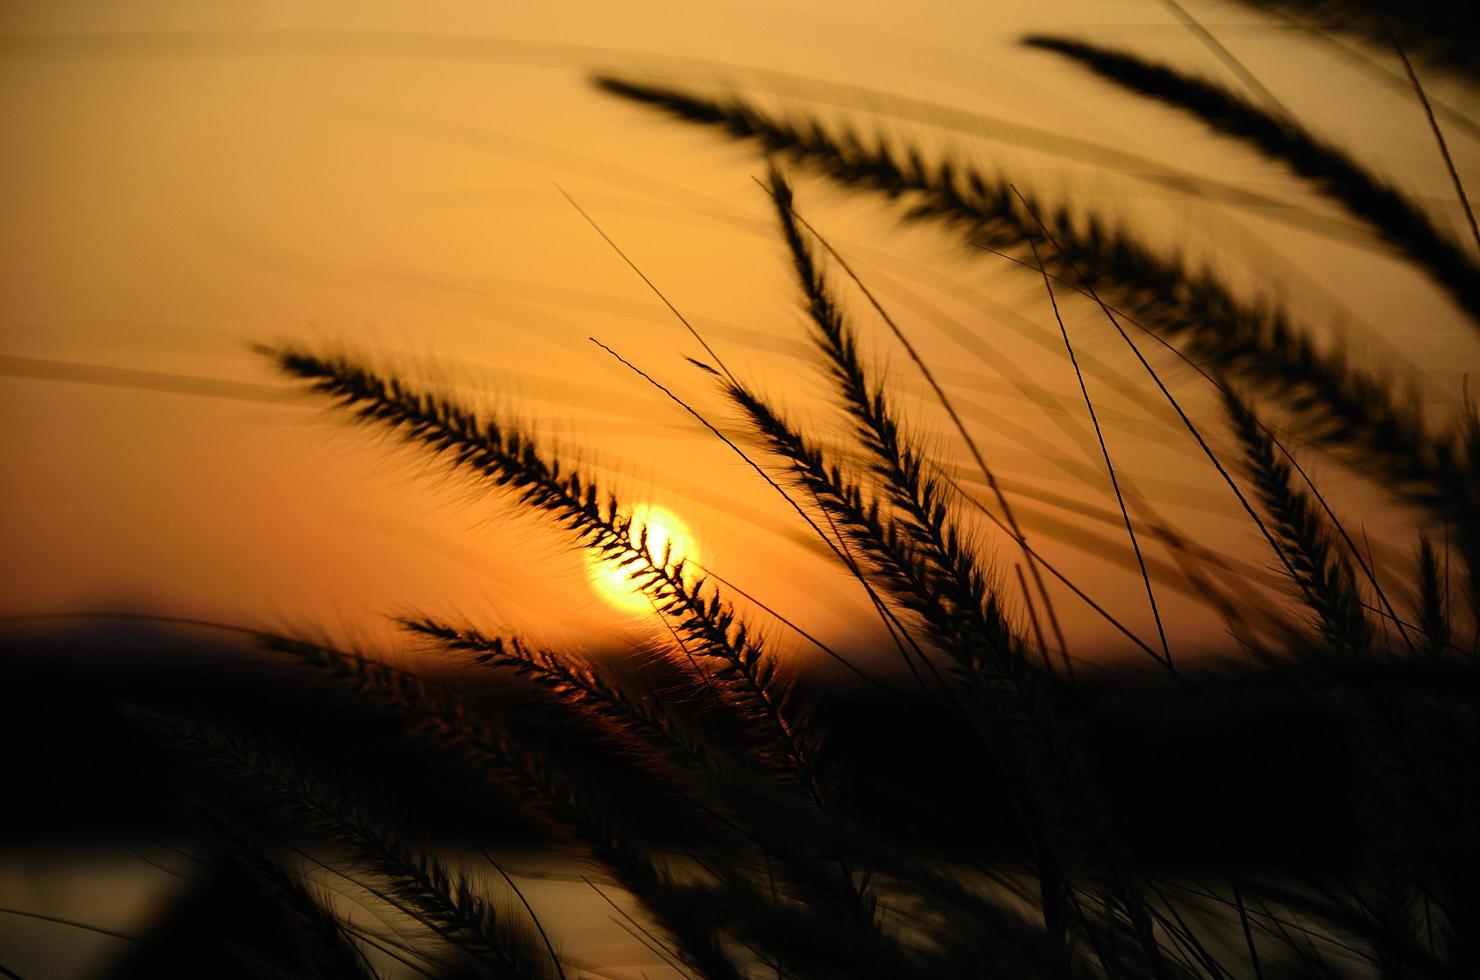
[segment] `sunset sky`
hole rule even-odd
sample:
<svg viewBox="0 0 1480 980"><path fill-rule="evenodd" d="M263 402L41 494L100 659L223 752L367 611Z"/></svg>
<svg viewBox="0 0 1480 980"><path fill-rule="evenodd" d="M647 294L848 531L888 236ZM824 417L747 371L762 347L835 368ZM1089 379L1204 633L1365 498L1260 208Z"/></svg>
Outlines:
<svg viewBox="0 0 1480 980"><path fill-rule="evenodd" d="M1016 45L1024 32L1087 35L1236 84L1220 61L1156 0L947 3L890 3L31 3L0 9L0 339L2 615L121 609L383 636L386 616L419 608L588 650L662 628L604 602L563 533L371 432L352 430L323 404L297 395L250 345L290 341L345 350L523 422L634 503L667 509L690 528L705 565L831 643L863 648L880 639L864 595L769 486L677 406L587 340L594 336L650 372L727 432L740 426L708 376L685 361L704 350L560 193L576 199L737 371L834 443L846 431L809 349L798 293L758 178L766 166L757 153L596 92L586 80L594 68L750 97L789 113L841 120L1014 176L1025 189L1124 221L1161 245L1208 257L1233 282L1285 299L1355 359L1421 385L1432 404L1453 409L1480 347L1441 294L1296 181L1179 116L1112 90L1057 58ZM1150 636L1149 614L1041 281L938 230L901 225L899 207L798 174L798 205L885 302L956 400L1038 548L1136 632ZM1195 12L1303 120L1421 198L1448 228L1459 228L1459 208L1417 104L1333 52L1238 7L1197 3ZM1272 562L1233 500L1093 306L1064 307L1118 465L1163 520L1237 566L1225 587L1252 588ZM910 362L855 292L847 304L920 436L985 505L986 488ZM1391 513L1331 463L1311 459L1334 504L1368 532L1378 560L1408 558ZM1159 584L1173 644L1192 651L1228 645L1216 615L1177 588L1175 568ZM1061 589L1054 597L1079 655L1109 658L1125 646ZM1205 384L1161 355L1168 381L1200 419L1216 417ZM1013 549L985 523L1008 600L1017 607ZM1478 172L1480 143L1459 133L1450 140L1462 172ZM1432 94L1474 114L1480 105L1435 77ZM782 648L813 654L766 616ZM1260 203L1198 198L1237 187Z"/></svg>

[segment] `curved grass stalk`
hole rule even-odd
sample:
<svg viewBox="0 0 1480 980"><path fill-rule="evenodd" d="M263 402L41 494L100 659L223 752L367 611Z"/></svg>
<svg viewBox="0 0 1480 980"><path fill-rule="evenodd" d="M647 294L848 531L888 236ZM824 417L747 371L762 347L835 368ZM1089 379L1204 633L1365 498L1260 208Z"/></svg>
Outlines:
<svg viewBox="0 0 1480 980"><path fill-rule="evenodd" d="M990 589L971 549L948 516L945 484L927 471L927 464L901 432L900 423L883 389L869 381L857 352L856 339L833 298L795 216L790 188L774 168L768 188L806 300L806 310L815 328L814 337L860 441L873 458L873 469L902 522L898 525L919 549L913 560L936 601L948 604L948 616L967 632L947 644L946 651L957 657L964 651L996 658L1013 657L1023 644L1006 621L995 593Z"/></svg>
<svg viewBox="0 0 1480 980"><path fill-rule="evenodd" d="M1038 676L1024 656L1024 643L1009 624L946 506L944 487L905 438L886 394L869 379L857 352L856 339L833 298L794 217L789 190L776 171L772 173L773 199L815 329L814 337L843 402L902 532L891 541L886 532L894 525L866 512L861 501L804 441L753 395L734 385L731 395L813 492L829 496L838 515L854 522L864 544L887 559L922 609L936 614L942 652L955 661L970 717L988 747L1026 792L1016 805L1034 843L1045 919L1062 955L1070 914L1092 934L1095 929L1077 902L1076 890L1066 876L1099 864L1108 870L1113 896L1133 924L1136 945L1154 975L1163 976L1166 966L1145 904L1114 843L1114 833L1057 718L1048 678Z"/></svg>
<svg viewBox="0 0 1480 980"><path fill-rule="evenodd" d="M1287 116L1264 109L1217 84L1193 77L1167 66L1151 63L1133 54L1067 38L1035 35L1024 38L1024 45L1064 56L1123 88L1193 115L1216 133L1252 147L1267 158L1283 164L1370 227L1374 233L1400 251L1438 283L1480 329L1480 266L1472 254L1433 224L1432 220L1402 192L1375 176L1343 150L1315 136Z"/></svg>
<svg viewBox="0 0 1480 980"><path fill-rule="evenodd" d="M1142 551L1101 425L1061 313L1051 281L1045 269L1036 242L1029 240L1035 264L1041 273L1056 323L1058 324L1068 358L1075 374L1105 465L1110 482L1144 586L1161 646L1160 662L1170 671L1175 671L1169 645L1145 557Z"/></svg>
<svg viewBox="0 0 1480 980"><path fill-rule="evenodd" d="M1392 42L1423 111L1469 227L1473 241L1480 248L1480 228L1462 179L1456 167L1446 139L1436 117L1433 106L1419 77L1401 44L1395 38Z"/></svg>
<svg viewBox="0 0 1480 980"><path fill-rule="evenodd" d="M1123 319L1158 341L1198 374L1224 398L1237 397L1228 383L1211 373L1125 312L1109 306L1093 289L1066 283L1072 288L1096 302L1111 324L1141 362L1149 375L1182 420L1209 460L1270 545L1292 579L1298 577L1280 545L1181 406L1119 323ZM1370 565L1324 496L1299 461L1267 425L1255 418L1255 423L1263 439L1267 438L1299 477L1346 546L1372 588L1389 621L1394 623L1406 646L1412 649L1412 643L1407 634L1407 626L1398 615L1381 584L1374 567ZM1476 450L1471 446L1463 454L1466 459L1476 460ZM1450 445L1459 445L1463 440L1456 440ZM1054 276L1055 281L1067 282Z"/></svg>
<svg viewBox="0 0 1480 980"><path fill-rule="evenodd" d="M1017 199L1007 180L946 162L931 166L912 149L902 153L885 143L866 145L849 131L831 132L815 121L795 122L770 115L742 101L706 99L688 92L601 76L595 81L604 91L654 107L687 122L716 127L733 138L754 141L773 153L786 155L840 184L909 200L908 217L959 227L975 245L1027 258L1028 242L1040 236L1039 213L1060 246L1044 259L1048 271L1099 293L1113 307L1133 310L1140 324L1168 341L1180 341L1185 354L1213 370L1238 376L1279 398L1307 437L1354 460L1378 465L1390 478L1387 485L1411 501L1449 515L1469 505L1462 495L1465 450L1458 440L1433 436L1418 406L1398 400L1389 381L1350 365L1339 351L1325 352L1276 305L1239 299L1211 272L1190 268L1176 256L1158 256L1131 236L1063 208L1050 215Z"/></svg>
<svg viewBox="0 0 1480 980"><path fill-rule="evenodd" d="M884 581L889 596L925 621L936 644L946 653L961 651L967 638L962 631L973 614L967 605L958 610L947 597L935 591L935 578L926 571L915 536L907 531L837 467L829 464L820 449L814 446L761 397L741 384L726 385L726 395L740 408L772 454L785 462L792 477L806 488L844 537L862 552L870 570Z"/></svg>
<svg viewBox="0 0 1480 980"><path fill-rule="evenodd" d="M648 595L688 643L692 654L720 663L710 676L731 694L731 707L746 720L757 757L817 793L812 760L816 751L795 718L789 685L755 633L705 577L691 575L682 557L654 553L647 543L646 530L622 512L615 496L603 495L595 483L543 454L527 435L430 392L411 388L394 376L384 376L344 357L320 356L292 348L265 351L286 373L311 382L314 391L331 397L362 421L384 427L498 487L512 491L520 502L545 513L572 533L581 546L629 571L634 585Z"/></svg>
<svg viewBox="0 0 1480 980"><path fill-rule="evenodd" d="M1042 600L1067 670L1070 655L1051 597L1045 586L1034 554L992 467L988 464L952 402L910 340L888 311L846 260L794 207L791 188L779 171L772 165L768 185L762 185L769 193L782 219L786 239L795 256L801 238L795 234L795 224L799 224L808 231L852 280L891 331L917 367L947 414L977 465L1000 507L1010 533L1022 551L1037 590ZM1024 581L1022 592L1031 608L1033 601ZM1040 640L1039 645L1047 653L1047 645Z"/></svg>
<svg viewBox="0 0 1480 980"><path fill-rule="evenodd" d="M1295 483L1292 468L1277 452L1272 439L1251 411L1233 392L1225 390L1224 402L1260 501L1270 516L1296 586L1319 621L1321 633L1333 647L1360 654L1373 650L1373 639L1351 568L1334 545L1334 537L1313 500Z"/></svg>

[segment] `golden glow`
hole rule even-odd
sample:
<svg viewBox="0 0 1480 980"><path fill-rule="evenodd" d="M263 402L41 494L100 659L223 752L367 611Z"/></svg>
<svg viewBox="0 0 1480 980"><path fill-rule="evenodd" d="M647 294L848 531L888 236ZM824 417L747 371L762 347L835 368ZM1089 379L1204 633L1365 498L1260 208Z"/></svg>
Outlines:
<svg viewBox="0 0 1480 980"><path fill-rule="evenodd" d="M588 574L597 593L612 607L624 613L635 616L654 613L653 603L631 578L642 567L637 564L621 567L617 558L604 559L589 551L587 557ZM686 525L670 511L659 507L641 507L634 512L634 539L646 528L648 548L655 558L661 561L667 548L669 563L686 558L694 561L698 556L693 537Z"/></svg>
<svg viewBox="0 0 1480 980"><path fill-rule="evenodd" d="M831 385L795 357L810 335L749 150L584 84L595 46L614 54L600 66L686 87L697 75L655 53L738 67L722 87L769 110L862 130L1024 180L1048 199L1092 207L1158 249L1184 247L1245 295L1270 293L1360 363L1412 379L1435 398L1457 403L1464 374L1480 373L1480 346L1459 307L1382 250L1323 247L1324 223L1274 221L1267 208L1171 189L1111 156L1009 141L959 126L958 108L1117 148L1219 181L1310 204L1309 186L1066 63L1011 39L1104 24L1106 42L1193 70L1204 55L1168 13L1141 47L1153 5L1064 0L1022 4L928 1L912 8L907 38L882 3L522 3L517 25L484 1L439 2L434 33L410 5L319 0L290 4L186 4L174 0L0 4L5 240L15 242L0 270L0 459L14 459L0 493L3 613L130 607L230 621L341 623L379 635L387 609L497 609L556 648L602 648L610 620L651 613L619 570L586 573L561 531L532 532L511 499L477 503L464 480L409 479L436 467L409 449L388 470L385 440L339 432L342 417L311 396L262 402L260 385L287 386L250 345L281 340L345 352L535 428L564 459L594 461L638 481L705 535L700 557L837 647L889 648L866 596L762 481L742 471L733 455L585 340L593 332L661 379L683 384L714 421L743 424L683 357L697 346L552 185L559 182L697 325L745 325L746 336L715 333L729 359L819 439L846 441ZM1089 423L1062 348L1041 281L933 224L900 226L898 210L871 192L841 190L798 173L799 208L875 289L913 310L912 344L970 401L975 435L1020 481L1031 545L1137 633L1155 635L1145 598L1102 477L1063 470ZM1454 193L1424 147L1392 134L1423 131L1423 114L1298 32L1260 30L1240 39L1239 57L1316 133L1327 132L1399 184L1450 202ZM1116 464L1183 531L1230 563L1266 565L1269 550L1211 467L1187 465L1186 434L1139 373L1090 392L1126 435L1111 442ZM1411 539L1406 508L1377 506L1355 474L1332 468L1330 493L1352 501L1380 545ZM922 380L857 296L862 353L904 397ZM1069 645L1084 656L1121 647L1095 611L1049 583ZM1222 622L1197 588L1157 595L1172 634L1221 636ZM961 445L932 398L909 395L908 414L944 466L961 464ZM954 108L894 125L879 114L917 111L858 93L832 104L838 82ZM1188 382L1184 406L1197 422L1221 418L1210 387ZM1038 403L998 376L999 361L1050 389ZM1010 560L1013 544L972 512L962 519ZM765 72L814 75L777 102ZM1454 142L1460 173L1480 172L1480 144ZM1141 370L1114 338L1103 371ZM1110 329L1092 303L1078 302L1085 332ZM1329 289L1357 315L1333 317ZM1008 572L1003 601L1021 602Z"/></svg>

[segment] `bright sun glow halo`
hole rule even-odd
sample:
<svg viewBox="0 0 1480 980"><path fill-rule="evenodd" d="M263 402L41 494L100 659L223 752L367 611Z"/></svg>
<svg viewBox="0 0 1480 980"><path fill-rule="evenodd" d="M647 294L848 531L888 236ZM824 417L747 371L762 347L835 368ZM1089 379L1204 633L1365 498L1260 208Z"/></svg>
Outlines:
<svg viewBox="0 0 1480 980"><path fill-rule="evenodd" d="M596 591L613 608L632 616L652 615L654 611L653 603L631 578L638 566L619 567L619 558L606 559L588 550L586 557L588 574ZM698 554L693 536L683 521L671 512L661 507L648 506L639 508L634 512L634 539L646 526L648 547L655 558L661 560L666 548L671 548L669 560L675 562L681 559L697 560Z"/></svg>

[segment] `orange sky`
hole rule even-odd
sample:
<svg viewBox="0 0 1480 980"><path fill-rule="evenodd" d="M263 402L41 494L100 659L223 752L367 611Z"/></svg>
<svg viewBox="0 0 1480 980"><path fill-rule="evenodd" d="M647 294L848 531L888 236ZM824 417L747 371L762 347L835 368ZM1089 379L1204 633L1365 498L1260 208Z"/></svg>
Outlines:
<svg viewBox="0 0 1480 980"><path fill-rule="evenodd" d="M585 3L291 4L90 3L7 5L0 14L0 242L0 449L6 462L0 557L6 614L128 607L254 623L310 623L375 634L387 615L418 608L581 647L603 643L611 618L559 533L303 400L272 401L277 380L248 345L271 340L336 343L524 420L631 498L672 509L694 529L710 566L836 644L878 639L861 592L807 542L805 526L728 450L586 340L594 334L678 389L718 423L735 421L703 376L684 361L698 346L557 192L557 182L579 200L742 374L805 420L838 434L836 414L802 345L807 332L750 152L611 100L586 86L584 70L612 67L710 87L720 83L794 110L869 121L889 134L1020 175L1022 185L1128 221L1156 242L1177 243L1243 285L1257 282L1327 329L1338 321L1354 357L1424 381L1438 404L1452 406L1480 348L1439 293L1371 248L1300 230L1269 211L1207 204L1098 162L1064 142L1027 150L1004 122L1073 137L1259 191L1340 224L1343 219L1277 171L1169 113L1108 91L1057 60L1013 45L1025 30L1084 33L1226 79L1218 62L1153 0L951 4L894 4ZM1151 635L1140 584L1123 563L1085 554L1086 531L1123 550L1116 524L1077 513L1075 504L1112 507L1093 451L1010 384L1009 362L1060 405L1072 431L1086 423L1040 284L988 255L968 255L941 232L899 226L889 205L802 179L798 203L893 309L962 408L1044 552L1137 631ZM1198 4L1197 13L1304 119L1419 195L1456 228L1459 214L1421 115L1408 100L1239 8ZM1127 398L1102 375L1089 381L1119 463L1167 519L1243 563L1270 564L1229 496L1093 311L1070 306L1068 323L1084 353L1139 384ZM921 434L953 464L965 457L903 355L854 301L862 328ZM1411 546L1371 495L1328 464L1315 466L1338 504L1402 557ZM1174 646L1205 648L1223 629L1199 604L1162 589ZM1074 645L1088 656L1114 648L1092 616L1060 596ZM231 382L213 396L151 390L181 376ZM1187 371L1169 371L1175 390L1208 414L1206 392ZM59 380L56 361L107 369L87 383ZM1480 176L1480 147L1456 135L1461 172ZM1479 115L1477 100L1435 81L1435 93ZM969 351L951 338L964 327L994 352Z"/></svg>

